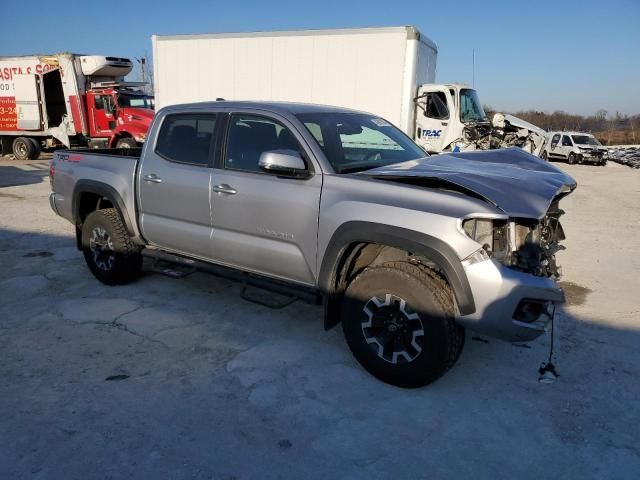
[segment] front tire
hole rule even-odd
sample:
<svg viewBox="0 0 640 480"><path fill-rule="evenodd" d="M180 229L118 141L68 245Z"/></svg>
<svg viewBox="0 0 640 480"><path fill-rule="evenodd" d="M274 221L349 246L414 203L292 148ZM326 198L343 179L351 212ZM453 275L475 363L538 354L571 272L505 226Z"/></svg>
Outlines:
<svg viewBox="0 0 640 480"><path fill-rule="evenodd" d="M82 228L82 243L85 260L90 270L97 279L108 285L120 285L128 283L136 279L140 274L142 266L142 257L139 247L132 242L127 232L124 224L117 210L112 208L93 211L86 219Z"/></svg>
<svg viewBox="0 0 640 480"><path fill-rule="evenodd" d="M354 356L366 370L380 380L396 386L408 388L420 387L433 382L454 365L463 348L465 331L454 320L453 295L447 283L435 272L425 267L405 262L392 262L379 266L367 268L352 281L346 291L342 309L342 322L345 338Z"/></svg>
<svg viewBox="0 0 640 480"><path fill-rule="evenodd" d="M132 138L128 137L124 137L119 139L116 144L116 148L136 148L137 146L137 142Z"/></svg>

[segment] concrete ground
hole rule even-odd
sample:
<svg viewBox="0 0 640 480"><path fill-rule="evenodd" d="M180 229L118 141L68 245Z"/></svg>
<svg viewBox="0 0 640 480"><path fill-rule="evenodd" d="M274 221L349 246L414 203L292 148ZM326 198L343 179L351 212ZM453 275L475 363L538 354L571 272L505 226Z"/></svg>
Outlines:
<svg viewBox="0 0 640 480"><path fill-rule="evenodd" d="M180 280L149 273L131 286L106 288L91 276L74 244L72 226L49 211L47 161L18 162L1 159L0 168L0 479L274 479L278 478L527 479L637 479L640 473L640 234L640 172L621 166L596 167L559 165L577 178L580 188L563 202L567 251L560 253L570 302L558 325L556 365L561 376L554 385L539 384L537 369L547 355L549 336L519 347L467 333L467 344L459 362L448 374L429 387L413 390L397 389L373 379L353 360L339 329L323 332L321 308L300 303L275 311L240 299L238 285L199 273Z"/></svg>

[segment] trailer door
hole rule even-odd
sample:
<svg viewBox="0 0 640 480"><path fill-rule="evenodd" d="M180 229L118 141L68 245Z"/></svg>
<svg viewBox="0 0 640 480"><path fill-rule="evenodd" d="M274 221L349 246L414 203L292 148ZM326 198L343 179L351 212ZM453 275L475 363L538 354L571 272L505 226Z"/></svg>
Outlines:
<svg viewBox="0 0 640 480"><path fill-rule="evenodd" d="M13 80L14 90L16 102L17 128L20 130L42 130L42 121L40 95L40 79L38 75L14 75Z"/></svg>

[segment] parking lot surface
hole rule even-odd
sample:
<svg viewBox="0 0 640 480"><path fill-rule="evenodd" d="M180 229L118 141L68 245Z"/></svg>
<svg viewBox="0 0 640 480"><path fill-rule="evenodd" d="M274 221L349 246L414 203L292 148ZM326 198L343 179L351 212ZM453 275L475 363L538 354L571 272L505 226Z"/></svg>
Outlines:
<svg viewBox="0 0 640 480"><path fill-rule="evenodd" d="M47 160L20 162L1 159L0 171L0 478L13 479L274 479L278 478L529 479L638 478L640 467L640 234L640 172L616 164L603 167L557 164L578 179L579 189L561 203L567 250L559 254L569 301L557 325L555 362L560 376L556 384L539 384L537 370L548 354L549 336L518 346L467 333L465 350L456 366L445 376L425 389L403 390L379 382L365 372L352 357L338 328L324 333L321 308L298 302L277 311L240 299L238 284L198 273L179 280L149 272L132 285L110 288L95 281L74 245L73 227L50 210Z"/></svg>

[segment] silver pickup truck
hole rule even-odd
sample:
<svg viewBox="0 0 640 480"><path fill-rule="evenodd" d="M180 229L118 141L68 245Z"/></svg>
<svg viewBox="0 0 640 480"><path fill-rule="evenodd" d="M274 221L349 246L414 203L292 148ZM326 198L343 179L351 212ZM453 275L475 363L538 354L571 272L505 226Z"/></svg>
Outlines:
<svg viewBox="0 0 640 480"><path fill-rule="evenodd" d="M166 107L157 113L142 150L56 151L51 166L51 209L75 225L77 243L96 279L110 285L129 283L141 274L143 257L227 276L295 298L324 302L326 330L341 322L349 348L365 369L387 383L412 388L433 382L455 363L464 345L465 328L510 341L528 341L543 334L564 297L555 280L561 274L554 257L564 236L560 222L559 200L577 187L574 180L553 166L516 148L427 157L409 138L382 118L350 110L316 105L223 101Z"/></svg>

